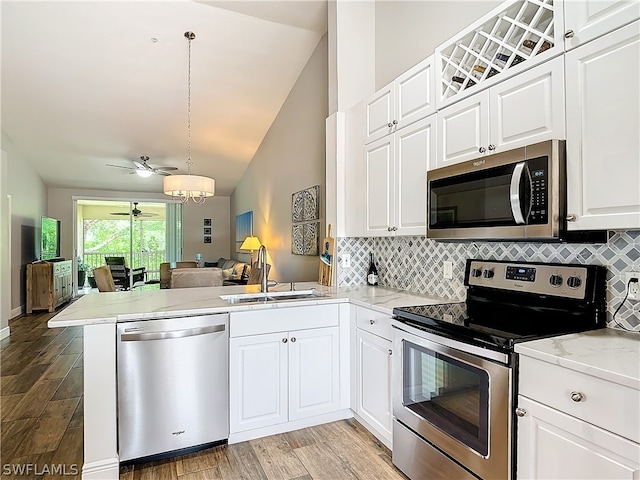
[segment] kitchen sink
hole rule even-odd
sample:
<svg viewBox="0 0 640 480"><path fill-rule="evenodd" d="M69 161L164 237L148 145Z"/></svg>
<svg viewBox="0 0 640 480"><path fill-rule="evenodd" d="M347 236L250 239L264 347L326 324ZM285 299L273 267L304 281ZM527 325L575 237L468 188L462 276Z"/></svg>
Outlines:
<svg viewBox="0 0 640 480"><path fill-rule="evenodd" d="M221 295L220 298L230 304L257 303L263 303L275 301L292 300L298 299L319 298L325 296L325 295L314 290L302 290L300 291L263 292L257 293L252 293L229 295Z"/></svg>

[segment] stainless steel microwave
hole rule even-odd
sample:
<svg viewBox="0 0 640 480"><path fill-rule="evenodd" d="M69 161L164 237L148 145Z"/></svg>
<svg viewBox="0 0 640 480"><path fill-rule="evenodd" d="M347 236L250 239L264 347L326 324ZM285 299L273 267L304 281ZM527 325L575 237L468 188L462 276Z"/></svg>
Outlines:
<svg viewBox="0 0 640 480"><path fill-rule="evenodd" d="M427 237L437 239L466 239L559 240L565 225L566 194L565 159L565 142L561 140L551 140L528 146L433 170L427 172Z"/></svg>

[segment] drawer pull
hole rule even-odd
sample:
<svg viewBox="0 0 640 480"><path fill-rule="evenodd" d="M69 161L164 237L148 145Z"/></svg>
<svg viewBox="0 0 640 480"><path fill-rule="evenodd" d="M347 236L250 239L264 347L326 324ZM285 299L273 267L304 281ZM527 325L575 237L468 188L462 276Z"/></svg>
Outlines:
<svg viewBox="0 0 640 480"><path fill-rule="evenodd" d="M373 325L375 324L375 320L371 319L370 320L370 324Z"/></svg>
<svg viewBox="0 0 640 480"><path fill-rule="evenodd" d="M515 412L518 417L522 417L526 416L527 412L525 409L521 408L516 408Z"/></svg>
<svg viewBox="0 0 640 480"><path fill-rule="evenodd" d="M296 337L292 337L291 340L292 343L295 343L296 341Z"/></svg>
<svg viewBox="0 0 640 480"><path fill-rule="evenodd" d="M287 338L283 338L282 341L283 343L287 343L288 341L288 339Z"/></svg>
<svg viewBox="0 0 640 480"><path fill-rule="evenodd" d="M392 354L392 350L390 349L388 350L390 357Z"/></svg>
<svg viewBox="0 0 640 480"><path fill-rule="evenodd" d="M577 402L581 402L584 398L584 397L583 393L574 391L575 392L571 392L571 397L572 401Z"/></svg>

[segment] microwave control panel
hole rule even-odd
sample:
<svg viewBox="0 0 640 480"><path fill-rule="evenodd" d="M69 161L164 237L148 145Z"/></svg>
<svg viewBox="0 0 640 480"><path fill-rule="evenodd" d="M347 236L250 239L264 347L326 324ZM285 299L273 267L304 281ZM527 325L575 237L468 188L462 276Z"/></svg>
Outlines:
<svg viewBox="0 0 640 480"><path fill-rule="evenodd" d="M548 221L548 187L549 183L548 174L548 157L544 156L527 160L527 164L531 180L531 208L528 220L528 224L546 224Z"/></svg>

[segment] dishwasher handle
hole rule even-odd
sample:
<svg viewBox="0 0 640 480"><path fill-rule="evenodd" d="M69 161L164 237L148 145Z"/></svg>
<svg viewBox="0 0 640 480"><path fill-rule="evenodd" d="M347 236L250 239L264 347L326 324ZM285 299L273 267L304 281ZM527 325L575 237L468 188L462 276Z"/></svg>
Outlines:
<svg viewBox="0 0 640 480"><path fill-rule="evenodd" d="M201 335L225 331L226 326L223 324L211 326L199 327L190 329L169 331L141 333L124 333L120 336L121 341L138 341L159 340L181 338Z"/></svg>

